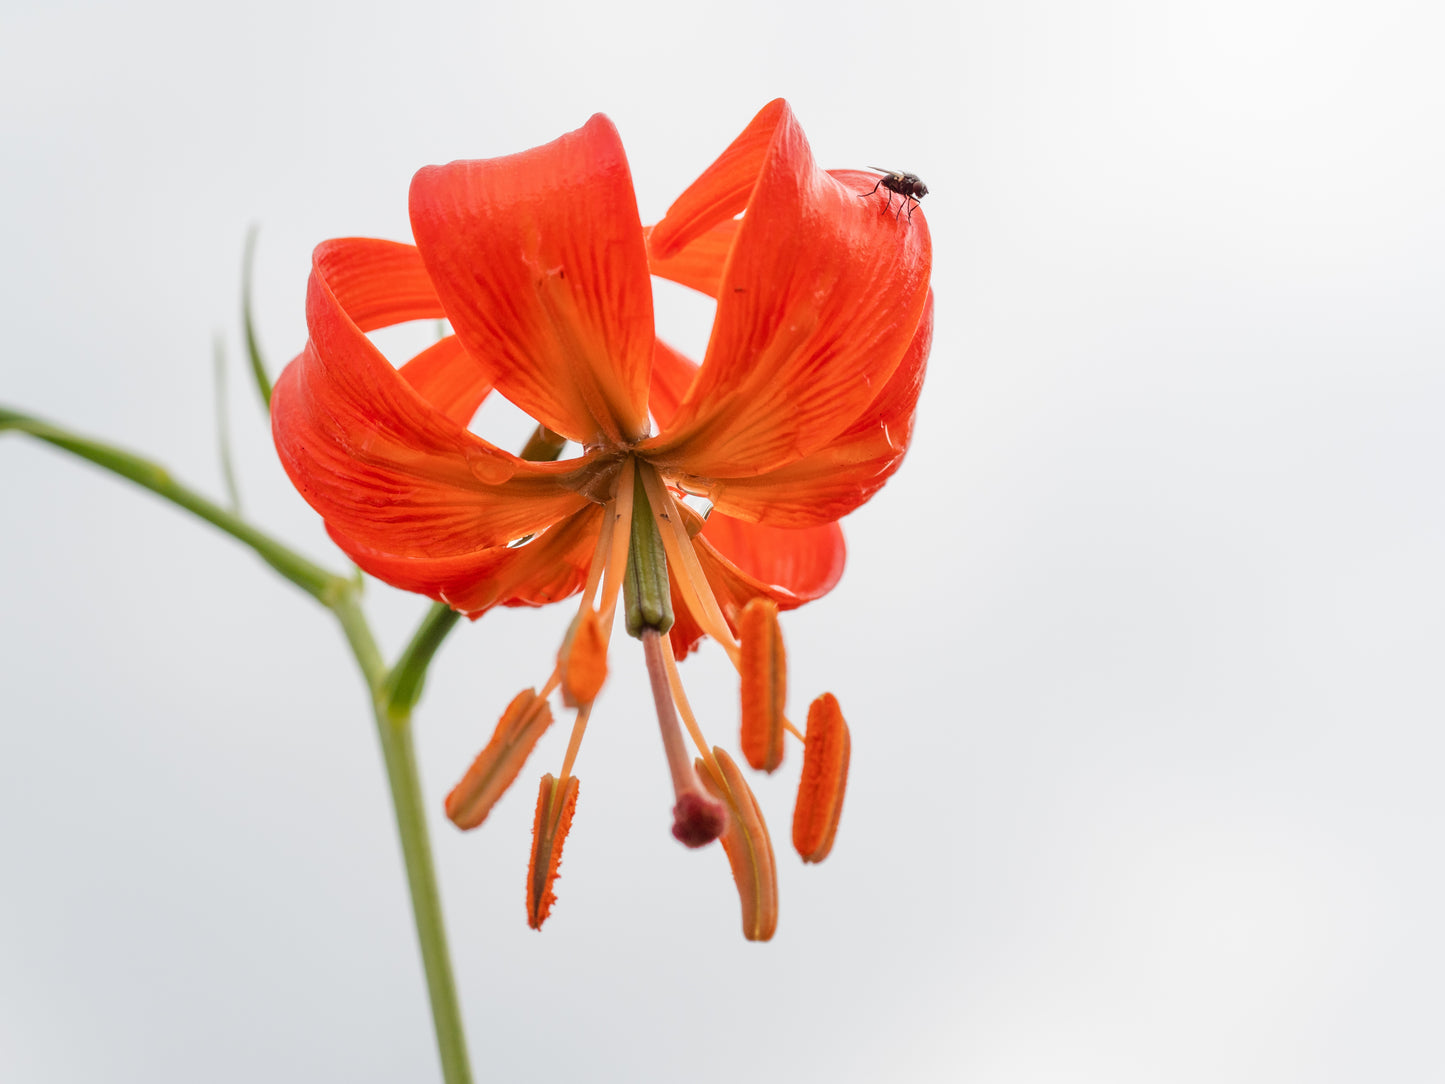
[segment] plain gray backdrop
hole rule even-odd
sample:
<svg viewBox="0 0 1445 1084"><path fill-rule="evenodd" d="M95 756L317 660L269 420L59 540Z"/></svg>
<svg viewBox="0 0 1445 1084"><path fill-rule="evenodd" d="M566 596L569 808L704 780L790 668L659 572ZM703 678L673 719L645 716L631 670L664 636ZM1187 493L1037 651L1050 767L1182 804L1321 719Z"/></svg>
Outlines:
<svg viewBox="0 0 1445 1084"><path fill-rule="evenodd" d="M463 836L441 817L441 801L516 690L545 678L570 610L499 612L452 635L434 666L416 737L473 1056L480 1081L1202 1082L1424 1081L1445 1076L1442 740L1445 189L1442 19L1435 4L1270 1L914 4L101 3L0 1L0 400L147 454L220 495L210 344L224 336L238 471L247 515L330 565L341 561L279 469L238 353L240 253L247 225L260 222L255 308L273 371L300 348L310 248L343 234L408 239L406 187L420 165L531 148L606 111L627 144L644 221L652 221L771 97L789 97L824 166L912 169L928 182L938 326L914 447L896 481L847 522L850 566L832 595L785 620L794 714L823 689L838 694L854 729L853 774L837 847L823 866L804 869L786 844L798 758L755 787L780 848L781 923L773 944L747 945L721 853L687 853L668 837L669 787L636 645L622 637L577 768L583 789L551 920L541 935L526 929L522 894L536 775L557 769L568 728L556 727L485 827ZM78 461L14 435L0 438L0 688L0 1077L9 1082L429 1081L439 1077L394 830L361 685L329 616L226 537ZM735 682L716 649L683 666L713 739L735 748ZM709 306L684 290L658 288L661 333L700 356ZM389 652L404 642L424 603L373 584L369 605Z"/></svg>

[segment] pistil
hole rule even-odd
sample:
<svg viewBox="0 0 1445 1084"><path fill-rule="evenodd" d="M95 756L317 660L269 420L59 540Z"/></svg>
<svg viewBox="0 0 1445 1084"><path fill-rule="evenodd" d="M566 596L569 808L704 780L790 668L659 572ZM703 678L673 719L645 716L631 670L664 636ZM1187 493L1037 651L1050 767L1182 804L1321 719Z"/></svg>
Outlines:
<svg viewBox="0 0 1445 1084"><path fill-rule="evenodd" d="M641 636L666 757L675 793L673 836L690 848L702 847L719 837L727 826L726 808L704 791L687 751L669 682L665 654L669 649L663 642L663 633L651 628L644 629Z"/></svg>
<svg viewBox="0 0 1445 1084"><path fill-rule="evenodd" d="M673 835L688 847L701 847L719 837L727 825L726 807L703 790L685 745L669 674L671 648L664 638L673 623L667 554L645 487L634 489L630 539L624 583L626 625L628 633L642 642L666 758L675 794Z"/></svg>

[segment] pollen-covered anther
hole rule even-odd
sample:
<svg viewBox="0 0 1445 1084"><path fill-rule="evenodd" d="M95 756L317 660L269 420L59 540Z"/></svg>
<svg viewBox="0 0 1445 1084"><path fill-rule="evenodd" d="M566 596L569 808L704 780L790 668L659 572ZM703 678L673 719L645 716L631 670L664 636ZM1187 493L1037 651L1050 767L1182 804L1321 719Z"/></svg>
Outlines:
<svg viewBox="0 0 1445 1084"><path fill-rule="evenodd" d="M774 772L782 763L785 737L786 656L777 617L777 605L769 599L756 597L748 602L741 613L738 627L740 650L739 668L741 691L741 748L748 762L754 769Z"/></svg>
<svg viewBox="0 0 1445 1084"><path fill-rule="evenodd" d="M551 724L553 718L550 705L531 688L517 695L505 710L490 740L445 800L446 815L461 829L473 829L483 822L495 803L512 783L538 740Z"/></svg>
<svg viewBox="0 0 1445 1084"><path fill-rule="evenodd" d="M703 785L728 807L728 825L721 838L740 898L744 937L751 941L769 941L776 930L778 914L776 868L771 841L758 804L740 771L725 751L715 747L713 752L720 778L714 775L700 758L695 764Z"/></svg>
<svg viewBox="0 0 1445 1084"><path fill-rule="evenodd" d="M540 784L533 828L533 843L527 878L527 907L528 923L531 928L539 930L546 919L555 900L554 883L558 879L563 846L573 818L579 790L579 782L575 776L569 776L560 783L550 773L543 776Z"/></svg>
<svg viewBox="0 0 1445 1084"><path fill-rule="evenodd" d="M822 694L810 706L807 722L804 761L795 808L792 831L794 847L805 863L820 863L831 851L839 822L846 787L851 742L848 728L835 697L831 694Z"/></svg>
<svg viewBox="0 0 1445 1084"><path fill-rule="evenodd" d="M571 626L559 652L560 684L564 702L570 708L591 702L601 690L608 673L606 640L598 614L590 605L584 605Z"/></svg>

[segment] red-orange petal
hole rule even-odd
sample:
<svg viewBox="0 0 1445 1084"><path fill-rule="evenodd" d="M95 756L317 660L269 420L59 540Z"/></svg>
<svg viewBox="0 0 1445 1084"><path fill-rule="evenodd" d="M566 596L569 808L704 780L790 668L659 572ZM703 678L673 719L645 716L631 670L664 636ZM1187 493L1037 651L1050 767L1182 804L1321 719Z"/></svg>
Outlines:
<svg viewBox="0 0 1445 1084"><path fill-rule="evenodd" d="M664 258L651 246L652 230L647 231L649 242L649 266L652 274L692 288L714 298L718 296L727 255L736 238L739 220L729 219L719 223L670 256Z"/></svg>
<svg viewBox="0 0 1445 1084"><path fill-rule="evenodd" d="M654 461L709 479L745 477L776 469L826 446L864 412L900 363L923 313L931 264L931 244L924 218L898 222L861 196L877 178L849 171L832 175L816 167L801 129L786 106L771 115L735 162L714 164L713 193L697 195L696 205L674 228L671 210L650 237L658 256L717 225L716 215L735 206L743 167L755 168L755 178L719 290L717 316L702 370L668 428L643 447ZM768 129L766 149L759 155L763 127Z"/></svg>
<svg viewBox="0 0 1445 1084"><path fill-rule="evenodd" d="M355 324L363 333L410 320L441 318L445 313L417 249L412 245L370 238L342 238L323 242L313 253L313 271L322 277Z"/></svg>
<svg viewBox="0 0 1445 1084"><path fill-rule="evenodd" d="M453 335L448 335L418 354L398 369L400 375L435 409L459 425L467 426L492 388L490 382L480 367L467 356L459 340Z"/></svg>
<svg viewBox="0 0 1445 1084"><path fill-rule="evenodd" d="M528 925L539 931L556 899L554 887L559 871L563 847L574 815L579 789L578 779L574 776L567 777L558 789L558 781L549 773L541 779L533 827L533 843L527 876L527 905Z"/></svg>
<svg viewBox="0 0 1445 1084"><path fill-rule="evenodd" d="M720 838L729 862L740 899L744 937L751 941L769 941L775 932L778 916L778 897L775 859L770 837L759 806L740 770L724 750L715 747L713 752L722 777L715 776L702 758L696 761L696 770L704 788L729 807L728 825Z"/></svg>
<svg viewBox="0 0 1445 1084"><path fill-rule="evenodd" d="M846 563L846 547L841 529L835 522L801 529L783 529L745 522L714 512L692 540L699 562L730 628L736 633L740 614L751 598L769 598L782 611L794 609L827 593L837 584ZM674 652L680 659L704 634L674 584L673 593L674 625L670 631ZM684 516L694 516L684 508Z"/></svg>
<svg viewBox="0 0 1445 1084"><path fill-rule="evenodd" d="M511 785L536 743L552 723L552 712L546 699L538 697L534 689L527 689L517 695L505 710L490 740L460 781L447 796L445 804L446 814L460 829L473 829L484 821L495 803Z"/></svg>
<svg viewBox="0 0 1445 1084"><path fill-rule="evenodd" d="M792 831L794 847L805 863L820 863L831 852L841 813L846 786L851 744L848 728L835 697L824 693L811 704L808 715L803 768L795 808Z"/></svg>
<svg viewBox="0 0 1445 1084"><path fill-rule="evenodd" d="M542 606L575 594L585 583L603 516L603 507L590 504L523 545L493 547L460 554L432 558L400 556L364 545L331 528L331 537L361 569L401 589L422 593L475 619L494 606Z"/></svg>
<svg viewBox="0 0 1445 1084"><path fill-rule="evenodd" d="M739 214L746 208L766 159L773 148L774 133L793 119L787 101L779 97L765 105L725 150L673 203L664 217L650 232L648 244L658 259L671 259L702 235Z"/></svg>
<svg viewBox="0 0 1445 1084"><path fill-rule="evenodd" d="M731 213L728 200L722 200L711 210L691 218L686 212L684 201L711 194L713 179L706 172L669 211L661 227L648 227L643 231L648 240L649 266L652 274L692 288L714 298L718 297L726 261L737 235L740 220L729 217L719 219L720 213ZM749 186L755 179L767 148L764 133L770 138L784 103L780 98L763 109L740 138L750 143L750 157L733 157L732 166L744 168L742 179ZM747 196L734 193L730 201L740 211L743 207ZM829 171L830 175L846 181L855 171ZM715 223L701 232L697 232L707 221Z"/></svg>
<svg viewBox="0 0 1445 1084"><path fill-rule="evenodd" d="M334 531L391 555L433 557L470 553L539 532L589 503L563 481L578 464L532 464L486 443L427 402L371 344L330 287L326 271L341 243L318 247L309 284L307 310L310 341L277 382L272 401L273 434L282 463L298 490ZM359 278L358 268L347 265L351 280Z"/></svg>
<svg viewBox="0 0 1445 1084"><path fill-rule="evenodd" d="M411 222L423 259L457 335L488 372L500 393L548 428L587 445L602 436L614 443L637 440L648 432L647 390L653 338L652 295L641 225L627 161L615 127L599 113L583 127L539 148L505 157L423 168L412 181Z"/></svg>
<svg viewBox="0 0 1445 1084"><path fill-rule="evenodd" d="M667 428L695 378L699 366L684 355L659 339L655 341L651 379L649 404L651 412L659 427Z"/></svg>
<svg viewBox="0 0 1445 1084"><path fill-rule="evenodd" d="M785 734L786 656L777 617L779 609L771 599L753 598L743 607L738 624L738 636L741 652L739 666L741 694L741 723L740 746L751 768L771 773L779 767L783 758Z"/></svg>
<svg viewBox="0 0 1445 1084"><path fill-rule="evenodd" d="M861 416L829 445L778 470L746 478L729 479L708 488L716 511L778 527L803 527L833 521L849 513L870 499L899 468L911 442L917 404L931 347L933 324L933 299L930 291L924 314L900 366Z"/></svg>

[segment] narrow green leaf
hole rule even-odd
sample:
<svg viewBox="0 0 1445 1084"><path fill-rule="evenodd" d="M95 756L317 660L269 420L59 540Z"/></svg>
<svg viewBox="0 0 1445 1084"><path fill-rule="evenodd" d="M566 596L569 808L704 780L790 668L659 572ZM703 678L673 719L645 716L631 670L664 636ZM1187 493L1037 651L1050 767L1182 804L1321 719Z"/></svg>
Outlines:
<svg viewBox="0 0 1445 1084"><path fill-rule="evenodd" d="M269 412L272 390L272 386L257 340L252 312L252 284L255 247L260 227L253 225L248 232L243 255L242 313L245 340L252 371L258 391L265 407Z"/></svg>
<svg viewBox="0 0 1445 1084"><path fill-rule="evenodd" d="M161 466L129 452L68 431L44 421L0 406L0 430L21 432L69 452L145 488L206 521L248 546L280 574L329 607L339 591L351 594L354 590L348 581L322 568L202 495L178 482Z"/></svg>
<svg viewBox="0 0 1445 1084"><path fill-rule="evenodd" d="M213 373L215 387L215 401L219 454L222 476L229 500L229 510L236 515L241 514L241 503L233 465L226 382L226 356L222 340L219 335L214 340Z"/></svg>

